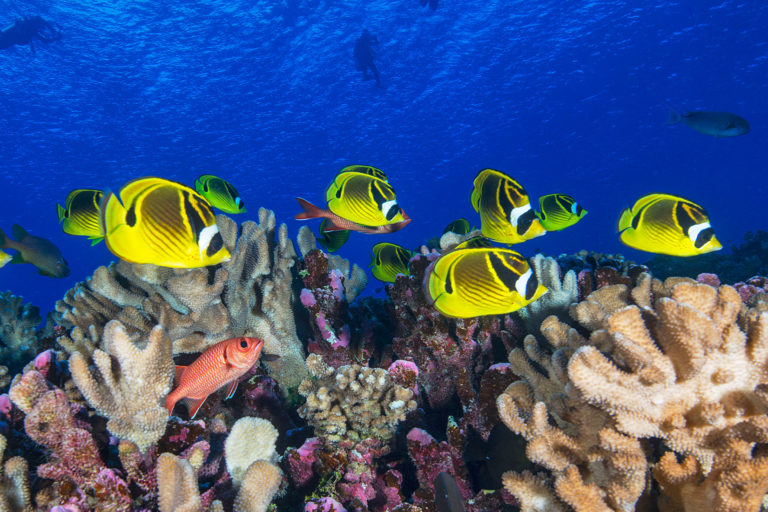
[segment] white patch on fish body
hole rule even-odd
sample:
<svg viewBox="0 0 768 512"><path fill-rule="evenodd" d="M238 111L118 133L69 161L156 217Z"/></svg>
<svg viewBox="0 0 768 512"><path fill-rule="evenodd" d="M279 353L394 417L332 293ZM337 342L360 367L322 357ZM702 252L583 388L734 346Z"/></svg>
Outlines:
<svg viewBox="0 0 768 512"><path fill-rule="evenodd" d="M397 201L393 199L394 200L385 201L381 206L381 210L384 215L386 219L390 219L389 214L392 209L397 207ZM394 217L394 215L391 216Z"/></svg>
<svg viewBox="0 0 768 512"><path fill-rule="evenodd" d="M521 297L526 298L526 291L528 283L532 275L530 267L526 272L520 275L520 277L516 280L515 287L516 291L520 294Z"/></svg>
<svg viewBox="0 0 768 512"><path fill-rule="evenodd" d="M214 236L219 233L218 226L215 224L204 228L199 232L198 238L198 242L200 261L203 261L203 253L207 250L210 243Z"/></svg>
<svg viewBox="0 0 768 512"><path fill-rule="evenodd" d="M706 229L711 228L711 224L708 222L697 224L689 228L687 235L690 240L695 243L698 236L700 232Z"/></svg>
<svg viewBox="0 0 768 512"><path fill-rule="evenodd" d="M510 212L509 218L510 222L513 227L517 227L519 218L531 209L530 203L519 207L513 208Z"/></svg>

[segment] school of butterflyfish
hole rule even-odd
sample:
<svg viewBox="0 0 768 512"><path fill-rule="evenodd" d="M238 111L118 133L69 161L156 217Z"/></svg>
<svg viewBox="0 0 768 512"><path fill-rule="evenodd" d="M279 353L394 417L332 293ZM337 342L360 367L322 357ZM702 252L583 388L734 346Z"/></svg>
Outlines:
<svg viewBox="0 0 768 512"><path fill-rule="evenodd" d="M577 224L588 212L571 196L559 192L541 196L535 211L525 187L504 172L493 169L483 169L475 177L469 201L479 216L479 235L466 218L455 219L442 230L460 235L466 240L444 251L432 261L425 272L423 288L427 302L445 316L461 318L509 313L529 305L548 291L539 283L527 259L517 252L496 244L513 245ZM73 190L56 210L65 233L88 237L93 245L102 240L113 254L126 261L176 268L195 268L215 265L231 258L215 222L214 207L226 213L245 213L244 202L232 183L211 174L197 177L193 188L171 180L151 176L130 181L117 192L86 189ZM370 234L394 233L412 221L398 203L395 191L384 171L367 165L350 165L340 170L325 191L327 208L321 208L302 198L296 198L303 211L294 217L300 220L322 218L316 240L326 252L338 251L347 241L352 231ZM692 256L721 249L705 210L693 201L669 194L653 193L642 197L621 212L617 226L621 242L638 250L676 256ZM370 268L374 277L385 283L394 283L399 275L410 275L409 262L418 253L392 243L378 243L372 246Z"/></svg>

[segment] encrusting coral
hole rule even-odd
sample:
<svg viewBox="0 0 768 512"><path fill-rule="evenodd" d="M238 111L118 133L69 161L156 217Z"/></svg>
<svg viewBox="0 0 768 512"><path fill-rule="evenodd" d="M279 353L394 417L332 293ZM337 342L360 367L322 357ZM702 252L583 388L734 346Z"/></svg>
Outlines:
<svg viewBox="0 0 768 512"><path fill-rule="evenodd" d="M293 307L298 307L294 287L297 256L284 224L277 229L274 213L261 207L258 222L246 221L238 229L234 221L220 214L216 219L225 245L233 256L229 261L217 266L197 269L173 269L148 265L133 264L122 261L98 268L89 280L77 284L56 306L64 323L75 327L70 337L60 337L60 343L69 351L90 352L108 321L119 320L133 338L145 337L155 325L161 324L172 341L173 354L201 352L218 341L237 336L254 336L265 340L264 352L280 356L278 361L264 364L284 390L295 389L306 374L304 367L304 350L296 332Z"/></svg>
<svg viewBox="0 0 768 512"><path fill-rule="evenodd" d="M304 380L299 388L299 393L306 398L306 403L299 408L299 414L313 426L316 434L332 442L345 440L360 441L369 438L380 439L386 443L392 436L398 423L403 420L408 412L416 408L416 402L412 399L413 391L396 384L385 370L378 368L362 367L358 365L345 365L335 369L327 365L319 355L311 354L307 359L307 367L312 377Z"/></svg>
<svg viewBox="0 0 768 512"><path fill-rule="evenodd" d="M89 367L87 359L79 352L74 352L70 357L69 362L73 380L90 405L100 414L108 418L107 428L117 438L133 441L143 453L162 436L165 431L168 415L163 402L171 389L175 367L171 354L171 342L161 326L153 327L143 349L133 342L125 328L119 321L113 320L105 326L102 338L104 350L96 349L92 355L97 371L93 372Z"/></svg>
<svg viewBox="0 0 768 512"><path fill-rule="evenodd" d="M757 510L768 487L768 457L755 447L768 442L768 397L764 391L768 381L768 313L755 311L739 314L744 306L736 290L728 286L714 287L685 280L652 281L646 274L632 290L621 284L600 289L570 310L581 326L575 329L551 316L541 327L553 352L542 350L533 336L526 337L526 350L514 349L509 356L511 369L523 378L509 386L496 402L505 425L528 439L527 457L548 469L550 474L531 475L509 472L504 475L504 486L521 501L522 510L567 510L566 504L576 510L633 510L647 488L647 467L653 464L653 475L661 488L660 510ZM657 461L648 458L642 444L654 438L670 450ZM589 339L579 333L589 331Z"/></svg>
<svg viewBox="0 0 768 512"><path fill-rule="evenodd" d="M0 435L0 468L0 512L17 512L19 511L28 512L32 510L28 473L28 465L26 460L19 456L9 458L3 462L7 441L3 435Z"/></svg>

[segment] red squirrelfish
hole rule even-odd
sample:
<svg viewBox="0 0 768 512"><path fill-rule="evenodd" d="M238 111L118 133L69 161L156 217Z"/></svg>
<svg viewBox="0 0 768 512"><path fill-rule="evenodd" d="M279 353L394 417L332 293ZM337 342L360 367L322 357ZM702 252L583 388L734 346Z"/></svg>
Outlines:
<svg viewBox="0 0 768 512"><path fill-rule="evenodd" d="M176 366L175 381L177 385L166 399L166 407L170 416L177 402L183 399L187 403L190 419L194 418L200 408L208 396L223 386L228 385L226 399L230 398L234 393L238 383L238 379L254 366L260 357L264 343L261 339L249 337L237 337L222 341L208 348L192 363L188 366Z"/></svg>
<svg viewBox="0 0 768 512"><path fill-rule="evenodd" d="M297 201L304 210L302 213L295 215L294 219L301 220L316 218L326 218L329 222L323 231L331 231L349 230L356 231L368 234L381 234L392 233L398 231L408 224L411 220L405 212L401 212L405 220L389 224L378 226L365 226L341 217L326 209L319 208L302 198L297 198Z"/></svg>

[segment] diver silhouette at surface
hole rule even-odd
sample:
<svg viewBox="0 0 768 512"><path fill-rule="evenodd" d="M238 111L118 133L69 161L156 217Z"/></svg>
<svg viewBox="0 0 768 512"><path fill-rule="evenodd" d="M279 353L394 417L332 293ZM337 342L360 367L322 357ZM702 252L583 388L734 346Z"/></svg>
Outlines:
<svg viewBox="0 0 768 512"><path fill-rule="evenodd" d="M56 25L45 20L40 15L30 16L28 15L17 19L12 24L0 31L0 49L5 49L15 45L24 45L29 44L31 51L35 54L34 39L44 43L48 43L60 40L62 36L61 29Z"/></svg>
<svg viewBox="0 0 768 512"><path fill-rule="evenodd" d="M382 87L379 72L374 63L375 52L373 46L378 45L378 39L366 29L364 29L361 36L356 41L354 49L354 57L357 63L357 69L363 72L363 77L365 81L374 78L378 87ZM372 74L372 77L368 75L369 68Z"/></svg>
<svg viewBox="0 0 768 512"><path fill-rule="evenodd" d="M425 6L429 3L429 8L433 10L436 10L438 6L439 0L420 0L420 2L421 6Z"/></svg>

